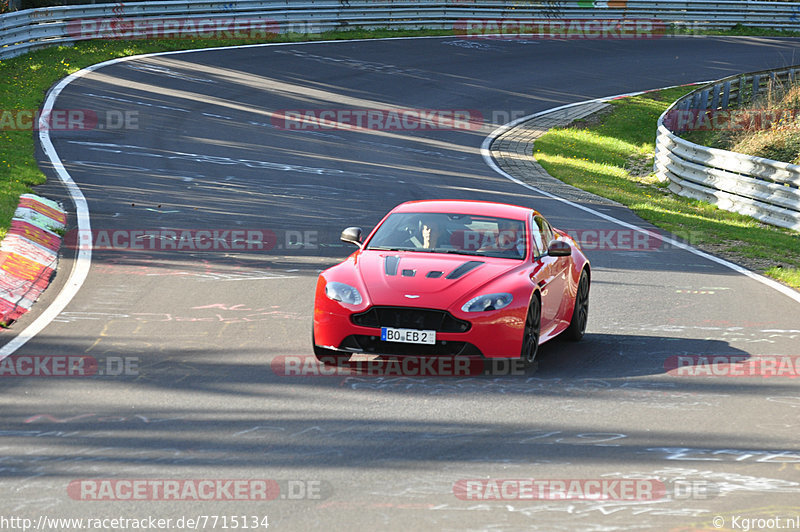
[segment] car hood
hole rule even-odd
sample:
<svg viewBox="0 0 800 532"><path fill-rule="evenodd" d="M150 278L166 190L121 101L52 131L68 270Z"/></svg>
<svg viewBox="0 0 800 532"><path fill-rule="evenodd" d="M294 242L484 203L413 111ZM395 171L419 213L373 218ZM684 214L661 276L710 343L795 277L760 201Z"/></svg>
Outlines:
<svg viewBox="0 0 800 532"><path fill-rule="evenodd" d="M378 305L396 305L441 308L446 308L498 277L519 267L523 261L485 257L435 253L375 251L366 250L360 253L355 263L356 268L373 304Z"/></svg>

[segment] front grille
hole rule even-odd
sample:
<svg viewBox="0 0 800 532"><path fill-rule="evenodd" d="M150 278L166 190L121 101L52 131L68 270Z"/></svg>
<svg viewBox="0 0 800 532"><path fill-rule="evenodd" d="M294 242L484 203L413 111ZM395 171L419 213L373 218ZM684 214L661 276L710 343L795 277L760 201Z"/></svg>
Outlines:
<svg viewBox="0 0 800 532"><path fill-rule="evenodd" d="M434 344L412 344L381 341L379 336L357 335L350 335L340 344L339 349L363 353L396 356L482 356L480 350L474 345L468 342L446 341L439 340Z"/></svg>
<svg viewBox="0 0 800 532"><path fill-rule="evenodd" d="M354 324L366 327L387 327L432 330L439 332L454 333L462 333L468 331L472 325L468 322L454 317L448 312L440 310L399 307L375 306L364 312L352 315L351 319Z"/></svg>

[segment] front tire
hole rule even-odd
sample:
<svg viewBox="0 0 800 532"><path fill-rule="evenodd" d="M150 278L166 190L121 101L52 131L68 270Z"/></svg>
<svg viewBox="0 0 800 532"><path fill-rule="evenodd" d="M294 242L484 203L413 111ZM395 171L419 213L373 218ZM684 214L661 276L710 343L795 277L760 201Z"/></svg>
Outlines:
<svg viewBox="0 0 800 532"><path fill-rule="evenodd" d="M538 297L534 295L531 300L528 310L523 333L522 347L520 356L523 363L526 368L533 366L538 351L541 319L541 304Z"/></svg>
<svg viewBox="0 0 800 532"><path fill-rule="evenodd" d="M590 285L589 277L585 268L581 273L579 280L574 309L570 324L563 334L565 338L572 341L580 341L584 336L588 320L589 289Z"/></svg>

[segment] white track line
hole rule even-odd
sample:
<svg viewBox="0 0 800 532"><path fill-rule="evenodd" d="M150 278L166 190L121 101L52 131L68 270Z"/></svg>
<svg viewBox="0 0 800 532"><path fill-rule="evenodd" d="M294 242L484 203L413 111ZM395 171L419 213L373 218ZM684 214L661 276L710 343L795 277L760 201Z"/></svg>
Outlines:
<svg viewBox="0 0 800 532"><path fill-rule="evenodd" d="M53 145L46 125L41 123L51 113L57 98L67 85L91 72L110 65L149 57L258 47L363 42L363 39L313 41L290 43L267 43L150 53L113 59L87 67L64 78L48 92L41 115L39 137L44 153L50 160L59 178L67 189L75 204L78 225L79 247L78 255L64 287L50 306L27 327L0 349L0 360L8 357L34 337L58 316L77 293L85 281L91 265L92 247L91 236L85 242L81 235L91 235L90 215L85 197L64 166ZM540 115L581 104L640 94L648 91L642 91L571 104L526 116L500 127L484 140L481 150L484 159L491 168L504 177L524 187L623 226L647 234L651 232L635 226L525 184L506 173L496 165L489 150L489 146L496 137L521 122ZM672 244L737 271L769 286L800 302L800 294L776 282L733 264L671 239L662 239ZM424 36L420 37L397 37L372 40L445 39L453 36Z"/></svg>
<svg viewBox="0 0 800 532"><path fill-rule="evenodd" d="M800 293L789 287L733 263L707 253L672 238L656 234L646 229L618 219L593 209L544 191L519 180L502 170L493 159L490 149L490 145L496 138L524 121L556 111L584 104L607 101L629 96L633 96L653 91L640 91L601 98L565 105L526 116L510 122L498 128L485 138L481 147L481 153L487 165L500 175L513 182L537 193L588 213L618 225L659 239L674 246L721 265L757 281L775 290L800 303Z"/></svg>
<svg viewBox="0 0 800 532"><path fill-rule="evenodd" d="M51 141L47 121L57 98L65 87L70 83L104 64L102 63L77 72L61 80L47 95L39 121L39 139L45 155L49 158L57 175L67 189L75 204L78 224L78 254L66 283L62 290L49 307L21 332L0 349L0 360L11 355L47 326L54 318L58 316L79 290L88 274L91 263L92 248L90 238L86 245L81 245L82 235L90 235L90 219L87 202L82 192L66 170Z"/></svg>

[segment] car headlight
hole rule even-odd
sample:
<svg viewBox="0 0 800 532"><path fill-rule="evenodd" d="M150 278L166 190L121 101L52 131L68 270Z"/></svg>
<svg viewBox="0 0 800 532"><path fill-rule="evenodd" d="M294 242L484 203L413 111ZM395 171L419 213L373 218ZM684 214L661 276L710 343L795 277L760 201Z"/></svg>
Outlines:
<svg viewBox="0 0 800 532"><path fill-rule="evenodd" d="M336 282L328 282L325 287L325 293L327 297L333 300L349 304L357 305L362 303L362 297L357 289L344 283Z"/></svg>
<svg viewBox="0 0 800 532"><path fill-rule="evenodd" d="M513 296L508 293L496 293L483 295L473 298L463 305L461 310L465 312L477 312L498 310L507 306L512 302Z"/></svg>

